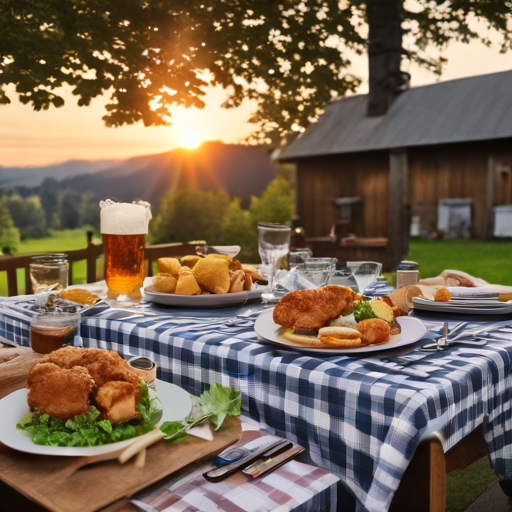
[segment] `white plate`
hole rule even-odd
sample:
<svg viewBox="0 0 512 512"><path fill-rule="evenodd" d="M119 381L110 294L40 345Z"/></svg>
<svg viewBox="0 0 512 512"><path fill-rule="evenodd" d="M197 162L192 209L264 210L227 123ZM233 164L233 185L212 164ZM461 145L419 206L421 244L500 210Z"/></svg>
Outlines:
<svg viewBox="0 0 512 512"><path fill-rule="evenodd" d="M300 351L319 354L345 354L358 355L364 353L386 350L395 348L414 343L424 337L427 331L425 326L422 321L416 318L403 316L396 318L401 327L401 334L391 336L388 343L380 345L372 345L356 348L339 348L308 347L297 345L286 339L282 334L288 329L276 324L273 320L273 313L274 307L262 313L257 319L255 323L255 331L261 338L274 344L285 346Z"/></svg>
<svg viewBox="0 0 512 512"><path fill-rule="evenodd" d="M201 308L218 307L235 304L244 303L250 300L259 299L261 296L261 290L257 289L235 293L202 295L183 295L169 294L158 292L152 287L148 287L144 289L144 298L149 301L161 304L173 306L198 307Z"/></svg>
<svg viewBox="0 0 512 512"><path fill-rule="evenodd" d="M467 314L492 315L507 314L512 313L512 302L500 302L496 301L495 305L487 304L476 306L470 303L463 305L456 303L434 301L423 299L418 297L414 297L413 300L414 309L438 312L456 313Z"/></svg>
<svg viewBox="0 0 512 512"><path fill-rule="evenodd" d="M16 450L29 453L45 455L74 456L93 456L112 452L128 446L143 436L115 443L93 447L65 447L41 445L34 444L26 432L16 429L16 424L30 411L27 402L28 389L22 389L14 392L0 400L0 442ZM181 421L189 414L192 406L189 394L181 388L172 384L156 380L156 390L163 407L163 414L159 425L166 421Z"/></svg>

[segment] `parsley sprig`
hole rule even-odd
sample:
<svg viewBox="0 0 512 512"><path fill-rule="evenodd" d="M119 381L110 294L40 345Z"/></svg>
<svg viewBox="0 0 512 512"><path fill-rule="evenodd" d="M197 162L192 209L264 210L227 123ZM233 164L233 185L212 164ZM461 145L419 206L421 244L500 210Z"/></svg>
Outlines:
<svg viewBox="0 0 512 512"><path fill-rule="evenodd" d="M184 423L175 421L171 422L164 422L160 428L165 435L165 440L170 442L175 441L188 435L187 431L206 420L208 420L217 431L228 416L239 416L241 412L241 393L231 388L223 386L219 384L212 384L209 389L201 394L198 400L198 406L194 408L189 416Z"/></svg>

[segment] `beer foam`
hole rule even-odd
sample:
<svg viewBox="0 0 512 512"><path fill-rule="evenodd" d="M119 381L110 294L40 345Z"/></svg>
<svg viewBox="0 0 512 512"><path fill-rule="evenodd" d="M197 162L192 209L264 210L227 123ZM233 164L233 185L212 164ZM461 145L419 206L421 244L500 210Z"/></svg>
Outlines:
<svg viewBox="0 0 512 512"><path fill-rule="evenodd" d="M148 225L151 218L151 211L148 203L142 204L118 203L109 200L100 202L101 212L101 234L121 235L144 234L148 234Z"/></svg>

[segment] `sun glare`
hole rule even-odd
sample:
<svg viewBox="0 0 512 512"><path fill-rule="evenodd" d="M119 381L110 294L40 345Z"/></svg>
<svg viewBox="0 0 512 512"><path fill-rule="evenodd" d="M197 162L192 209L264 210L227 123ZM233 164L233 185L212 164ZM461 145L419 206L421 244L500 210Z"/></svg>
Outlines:
<svg viewBox="0 0 512 512"><path fill-rule="evenodd" d="M198 147L201 141L197 135L192 133L188 133L183 135L180 140L180 146L186 148L193 149Z"/></svg>

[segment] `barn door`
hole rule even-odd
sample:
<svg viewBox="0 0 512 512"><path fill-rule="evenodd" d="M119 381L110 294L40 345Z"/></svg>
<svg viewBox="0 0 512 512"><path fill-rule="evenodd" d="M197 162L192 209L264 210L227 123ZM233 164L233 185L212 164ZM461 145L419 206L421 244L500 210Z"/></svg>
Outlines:
<svg viewBox="0 0 512 512"><path fill-rule="evenodd" d="M508 205L512 204L512 170L507 159L494 158L494 205Z"/></svg>
<svg viewBox="0 0 512 512"><path fill-rule="evenodd" d="M494 217L494 206L512 204L512 160L509 155L499 154L490 154L488 161L487 185L486 204L486 212L487 216L486 221L485 238L489 239L493 237Z"/></svg>

